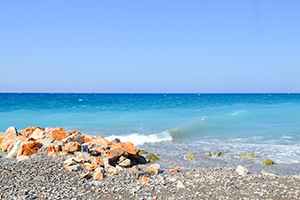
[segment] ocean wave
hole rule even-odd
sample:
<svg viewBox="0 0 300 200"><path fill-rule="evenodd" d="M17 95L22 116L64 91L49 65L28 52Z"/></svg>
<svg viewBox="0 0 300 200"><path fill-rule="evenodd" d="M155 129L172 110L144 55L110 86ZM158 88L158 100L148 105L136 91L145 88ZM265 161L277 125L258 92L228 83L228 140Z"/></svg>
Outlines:
<svg viewBox="0 0 300 200"><path fill-rule="evenodd" d="M116 139L117 138L121 140L123 142L129 141L138 146L147 143L157 143L167 141L172 141L173 139L170 134L168 130L166 130L161 132L149 134L141 134L135 133L128 135L113 135L106 137L105 138L105 139L110 140Z"/></svg>

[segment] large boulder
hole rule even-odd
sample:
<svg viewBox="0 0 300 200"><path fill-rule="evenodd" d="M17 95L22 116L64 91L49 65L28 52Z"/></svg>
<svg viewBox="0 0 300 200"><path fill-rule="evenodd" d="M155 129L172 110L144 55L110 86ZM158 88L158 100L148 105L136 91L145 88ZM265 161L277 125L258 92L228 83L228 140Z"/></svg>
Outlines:
<svg viewBox="0 0 300 200"><path fill-rule="evenodd" d="M48 137L52 137L59 141L65 140L64 139L69 137L70 135L62 128L58 128L52 131L48 134Z"/></svg>
<svg viewBox="0 0 300 200"><path fill-rule="evenodd" d="M39 152L39 150L42 146L42 144L40 143L38 143L34 141L30 141L28 142L23 142L18 151L17 157L24 155L29 156L30 156L38 152Z"/></svg>
<svg viewBox="0 0 300 200"><path fill-rule="evenodd" d="M46 137L46 133L41 129L40 128L36 128L36 130L30 135L29 139L40 140L44 139Z"/></svg>
<svg viewBox="0 0 300 200"><path fill-rule="evenodd" d="M29 138L29 136L39 127L29 127L25 129L20 132L20 134L24 136L25 137Z"/></svg>
<svg viewBox="0 0 300 200"><path fill-rule="evenodd" d="M18 140L14 145L13 147L6 157L8 159L12 159L17 157L18 151L23 142L22 140Z"/></svg>
<svg viewBox="0 0 300 200"><path fill-rule="evenodd" d="M109 144L109 141L100 136L96 139L92 139L94 140L90 141L90 143L98 144L103 146L107 148Z"/></svg>
<svg viewBox="0 0 300 200"><path fill-rule="evenodd" d="M124 156L130 159L137 159L140 157L138 151L135 147L132 142L121 142L119 143L114 143L111 147L110 151L108 152L107 157L111 160L115 160L119 158L120 156Z"/></svg>
<svg viewBox="0 0 300 200"><path fill-rule="evenodd" d="M78 133L73 134L66 138L61 141L65 143L72 142L76 142L80 144L83 144L84 142L84 136L81 134L77 132Z"/></svg>
<svg viewBox="0 0 300 200"><path fill-rule="evenodd" d="M17 129L16 128L11 126L11 127L8 128L5 133L2 140L0 145L0 149L2 149L2 151L7 151L8 146L11 144L18 135Z"/></svg>
<svg viewBox="0 0 300 200"><path fill-rule="evenodd" d="M66 144L62 147L62 149L64 152L73 153L79 151L81 151L81 145L79 143L75 142L70 142Z"/></svg>

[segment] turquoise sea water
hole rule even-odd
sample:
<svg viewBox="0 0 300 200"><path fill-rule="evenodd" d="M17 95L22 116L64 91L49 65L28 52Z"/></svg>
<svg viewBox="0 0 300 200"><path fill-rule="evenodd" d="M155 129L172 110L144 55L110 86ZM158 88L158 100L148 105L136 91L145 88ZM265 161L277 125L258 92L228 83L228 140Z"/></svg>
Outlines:
<svg viewBox="0 0 300 200"><path fill-rule="evenodd" d="M64 127L68 130L75 130L96 136L101 135L110 139L117 137L124 141L128 140L141 147L154 151L158 151L163 155L172 154L175 158L189 151L200 156L209 151L213 153L219 151L233 155L231 159L224 156L223 160L234 159L240 154L249 153L259 157L255 162L259 163L267 157L281 164L300 164L300 94L32 94L0 93L0 132L4 132L10 126L14 126L21 130L29 126L52 127Z"/></svg>

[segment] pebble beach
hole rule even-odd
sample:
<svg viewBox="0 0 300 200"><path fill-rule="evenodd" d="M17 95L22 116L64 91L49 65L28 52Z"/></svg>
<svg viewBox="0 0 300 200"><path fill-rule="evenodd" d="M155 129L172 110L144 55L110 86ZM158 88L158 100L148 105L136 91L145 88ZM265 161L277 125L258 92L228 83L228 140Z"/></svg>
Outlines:
<svg viewBox="0 0 300 200"><path fill-rule="evenodd" d="M97 180L92 178L84 179L80 178L80 174L87 172L83 167L74 172L67 171L64 167L63 162L67 157L52 158L45 153L38 153L31 156L30 159L18 162L15 160L2 160L0 167L0 199L91 199L196 199L300 199L299 177L295 176L278 176L258 174L248 174L244 176L239 175L234 169L210 168L212 169L198 169L182 172L172 172L161 169L158 174L151 171L147 170L147 165L139 165L133 170L127 169L116 175L110 176L106 176L101 180ZM141 179L147 181L142 183L138 183Z"/></svg>

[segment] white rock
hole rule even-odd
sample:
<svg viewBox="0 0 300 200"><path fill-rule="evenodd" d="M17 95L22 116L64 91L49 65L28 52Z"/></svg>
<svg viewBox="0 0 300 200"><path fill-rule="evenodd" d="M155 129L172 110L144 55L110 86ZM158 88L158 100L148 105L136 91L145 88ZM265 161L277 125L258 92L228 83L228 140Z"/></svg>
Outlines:
<svg viewBox="0 0 300 200"><path fill-rule="evenodd" d="M177 186L177 188L185 188L185 187L181 181L178 181Z"/></svg>
<svg viewBox="0 0 300 200"><path fill-rule="evenodd" d="M265 170L262 170L261 173L266 176L277 176L274 174L270 173Z"/></svg>
<svg viewBox="0 0 300 200"><path fill-rule="evenodd" d="M61 141L64 143L73 142L78 142L79 144L83 144L84 142L84 136L78 133L77 133L75 134L74 134L68 137Z"/></svg>
<svg viewBox="0 0 300 200"><path fill-rule="evenodd" d="M236 172L240 175L244 176L249 173L249 170L244 167L240 165L236 168Z"/></svg>
<svg viewBox="0 0 300 200"><path fill-rule="evenodd" d="M20 146L21 146L23 142L24 141L21 140L17 141L10 152L6 157L8 159L12 159L17 157L17 154Z"/></svg>
<svg viewBox="0 0 300 200"><path fill-rule="evenodd" d="M30 138L32 138L36 140L45 138L47 135L45 132L38 128L31 134Z"/></svg>

